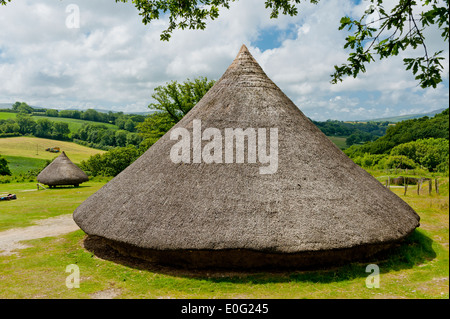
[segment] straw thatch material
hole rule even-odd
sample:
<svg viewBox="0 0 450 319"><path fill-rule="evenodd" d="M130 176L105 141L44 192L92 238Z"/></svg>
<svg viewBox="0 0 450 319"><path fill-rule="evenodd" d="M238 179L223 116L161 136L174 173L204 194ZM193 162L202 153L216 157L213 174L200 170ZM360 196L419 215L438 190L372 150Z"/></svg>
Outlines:
<svg viewBox="0 0 450 319"><path fill-rule="evenodd" d="M175 126L185 128L192 132L194 120L201 120L203 129L211 127L222 131L226 128L278 128L279 142L278 171L271 175L260 175L261 163L227 164L174 164L170 158L171 147L178 142L170 140L170 132L164 136L136 161L78 207L74 213L74 220L87 234L102 237L110 245L124 253L158 262L197 267L212 266L240 267L279 266L307 266L343 262L369 256L403 239L419 225L419 217L412 208L352 161L325 136L266 75L244 45L237 57L222 77L194 108Z"/></svg>
<svg viewBox="0 0 450 319"><path fill-rule="evenodd" d="M89 180L87 174L83 171L71 161L63 151L58 157L43 170L40 173L37 177L37 182L47 185L51 187L55 186L70 185L78 186L80 184Z"/></svg>

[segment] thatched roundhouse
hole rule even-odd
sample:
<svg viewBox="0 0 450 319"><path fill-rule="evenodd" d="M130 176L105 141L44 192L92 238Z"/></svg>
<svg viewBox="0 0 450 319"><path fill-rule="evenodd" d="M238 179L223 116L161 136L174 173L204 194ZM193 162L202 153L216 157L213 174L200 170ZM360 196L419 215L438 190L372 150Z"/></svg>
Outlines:
<svg viewBox="0 0 450 319"><path fill-rule="evenodd" d="M63 151L58 157L43 170L40 173L37 177L37 181L50 187L60 186L67 185L72 185L76 187L80 184L89 180L87 174L71 161Z"/></svg>
<svg viewBox="0 0 450 319"><path fill-rule="evenodd" d="M103 242L122 253L160 263L191 267L216 267L239 268L268 267L314 267L331 263L336 264L368 257L399 242L419 227L419 217L411 207L353 162L322 133L266 75L244 45L237 57L222 77L194 108L173 128L136 161L78 207L73 214L75 222L89 235L102 238ZM202 129L213 128L223 133L226 129L267 128L278 128L278 160L276 172L269 174L261 174L262 162L246 161L239 163L188 161L174 162L170 152L179 141L170 138L177 129L185 129L194 135L196 120L201 122ZM208 141L204 140L194 145L191 155ZM245 143L245 157L253 152ZM223 144L222 150L225 157L226 148Z"/></svg>

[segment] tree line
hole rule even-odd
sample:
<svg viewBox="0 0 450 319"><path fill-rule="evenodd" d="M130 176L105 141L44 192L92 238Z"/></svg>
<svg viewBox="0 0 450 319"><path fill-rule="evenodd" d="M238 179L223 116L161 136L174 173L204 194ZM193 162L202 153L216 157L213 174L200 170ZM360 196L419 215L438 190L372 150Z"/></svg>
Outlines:
<svg viewBox="0 0 450 319"><path fill-rule="evenodd" d="M23 114L28 114L34 116L43 116L50 117L69 118L104 123L113 124L119 127L119 129L123 129L134 133L136 124L144 121L146 117L145 115L133 114L125 114L122 112L114 112L110 111L106 112L101 112L94 109L80 110L63 110L40 108L31 107L25 102L21 102L17 101L12 105L10 109L1 109L0 111L7 112L13 112Z"/></svg>
<svg viewBox="0 0 450 319"><path fill-rule="evenodd" d="M142 115L126 114L122 112L112 112L104 113L91 109L85 111L71 110L40 109L34 108L23 102L17 102L13 104L11 109L4 109L0 111L16 112L17 114L15 118L0 120L0 137L10 137L26 135L59 140L72 141L87 146L105 150L108 150L114 147L123 147L129 145L133 145L138 146L143 139L137 132L137 125L145 120L146 117ZM59 121L53 121L46 118L39 118L39 116L44 116L52 118L70 118L83 120L97 123L86 123L75 132L71 132L68 123ZM116 125L118 129L109 128L104 124L111 124Z"/></svg>
<svg viewBox="0 0 450 319"><path fill-rule="evenodd" d="M347 146L351 146L355 144L360 144L371 141L374 141L385 134L387 129L389 126L389 121L377 122L346 122L334 120L328 120L324 122L320 122L312 120L312 121L325 135L330 136L347 137L346 142Z"/></svg>

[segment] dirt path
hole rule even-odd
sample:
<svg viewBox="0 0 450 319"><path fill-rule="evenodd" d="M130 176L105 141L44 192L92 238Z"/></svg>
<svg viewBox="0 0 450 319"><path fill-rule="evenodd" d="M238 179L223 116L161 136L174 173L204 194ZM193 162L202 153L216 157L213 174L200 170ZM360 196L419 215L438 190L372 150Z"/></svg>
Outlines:
<svg viewBox="0 0 450 319"><path fill-rule="evenodd" d="M72 232L78 230L79 228L73 220L72 215L68 214L52 218L45 219L37 221L35 225L23 228L19 228L11 229L6 231L0 232L0 255L10 255L14 254L13 250L30 247L20 242L22 241L56 236Z"/></svg>

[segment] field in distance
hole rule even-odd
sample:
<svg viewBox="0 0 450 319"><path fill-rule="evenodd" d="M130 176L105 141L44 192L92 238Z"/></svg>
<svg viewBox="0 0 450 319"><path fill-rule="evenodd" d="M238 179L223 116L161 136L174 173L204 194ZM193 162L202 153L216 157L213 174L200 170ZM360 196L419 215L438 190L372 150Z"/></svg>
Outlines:
<svg viewBox="0 0 450 319"><path fill-rule="evenodd" d="M91 148L71 142L32 137L22 137L0 138L0 155L4 156L34 158L32 159L52 160L61 153L52 153L44 150L48 148L59 147L62 152L63 150L73 163L79 163L83 160L87 160L92 155L105 153L105 151Z"/></svg>

